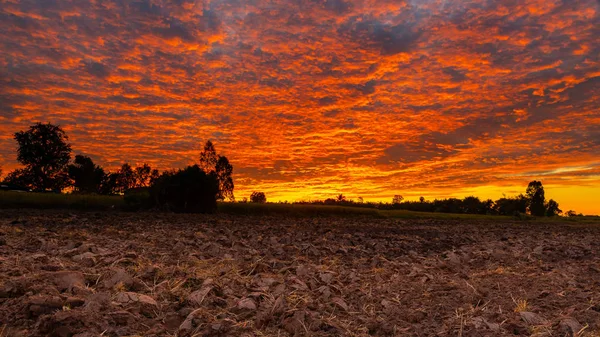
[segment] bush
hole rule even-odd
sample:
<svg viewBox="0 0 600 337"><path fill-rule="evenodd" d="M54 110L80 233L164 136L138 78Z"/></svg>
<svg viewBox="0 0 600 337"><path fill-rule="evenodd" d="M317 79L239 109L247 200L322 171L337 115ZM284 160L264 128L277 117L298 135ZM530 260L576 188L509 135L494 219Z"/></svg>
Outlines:
<svg viewBox="0 0 600 337"><path fill-rule="evenodd" d="M207 175L198 165L194 165L182 170L175 172L165 172L157 179L150 189L150 195L153 205L163 210L171 211L181 213L212 213L216 211L217 207L217 199L219 192L219 187L218 182L214 175Z"/></svg>
<svg viewBox="0 0 600 337"><path fill-rule="evenodd" d="M266 203L266 197L264 192L253 192L250 197L250 201L254 203Z"/></svg>

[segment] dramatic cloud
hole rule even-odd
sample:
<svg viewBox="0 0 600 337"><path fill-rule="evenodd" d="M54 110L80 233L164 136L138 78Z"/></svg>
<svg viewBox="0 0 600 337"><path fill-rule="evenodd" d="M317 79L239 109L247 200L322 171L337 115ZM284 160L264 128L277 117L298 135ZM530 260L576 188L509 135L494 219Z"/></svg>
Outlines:
<svg viewBox="0 0 600 337"><path fill-rule="evenodd" d="M0 161L5 171L17 167L13 133L39 121L61 124L69 134L76 153L85 153L111 169L125 162L148 162L163 169L195 162L203 142L210 138L235 166L237 196L247 196L252 190L264 190L270 200L322 198L338 193L369 199L387 199L398 193L411 197L459 196L474 193L492 197L523 191L529 179L542 178L550 196L560 200L564 208L600 213L588 200L600 190L600 8L598 0L511 0L505 1L421 0L271 0L132 0L0 0Z"/></svg>

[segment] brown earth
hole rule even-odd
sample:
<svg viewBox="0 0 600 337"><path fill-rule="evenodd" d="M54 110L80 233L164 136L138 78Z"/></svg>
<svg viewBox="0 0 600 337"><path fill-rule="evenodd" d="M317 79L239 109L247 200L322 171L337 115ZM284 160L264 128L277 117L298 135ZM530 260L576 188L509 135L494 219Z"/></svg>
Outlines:
<svg viewBox="0 0 600 337"><path fill-rule="evenodd" d="M168 214L86 213L29 210L25 211L0 211L0 336L394 336L598 336L600 331L600 226L527 223L487 223L482 221L346 219L177 215Z"/></svg>

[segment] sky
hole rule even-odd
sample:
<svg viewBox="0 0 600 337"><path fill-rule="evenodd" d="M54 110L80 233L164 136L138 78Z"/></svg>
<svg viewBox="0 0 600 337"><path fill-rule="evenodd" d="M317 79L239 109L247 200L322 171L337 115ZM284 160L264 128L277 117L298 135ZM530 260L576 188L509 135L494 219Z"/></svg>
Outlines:
<svg viewBox="0 0 600 337"><path fill-rule="evenodd" d="M0 0L0 163L5 173L17 167L15 133L38 121L58 124L67 132L75 154L85 154L112 171L123 163L148 163L161 169L182 167L197 162L204 141L213 140L218 152L228 157L234 167L235 195L239 200L254 191L264 191L269 201L322 199L342 193L351 199L390 201L398 193L407 199L476 196L494 199L524 193L529 180L542 180L548 197L558 201L562 209L600 215L600 1L594 0L205 0Z"/></svg>

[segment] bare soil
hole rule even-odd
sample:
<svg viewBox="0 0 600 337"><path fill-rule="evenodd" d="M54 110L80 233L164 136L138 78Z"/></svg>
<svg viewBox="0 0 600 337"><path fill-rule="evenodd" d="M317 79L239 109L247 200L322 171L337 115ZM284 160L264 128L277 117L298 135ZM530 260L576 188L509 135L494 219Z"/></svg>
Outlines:
<svg viewBox="0 0 600 337"><path fill-rule="evenodd" d="M178 215L168 214L99 213L2 210L0 214L0 336L417 336L600 336L600 226L571 224L491 223L483 221L304 218Z"/></svg>

